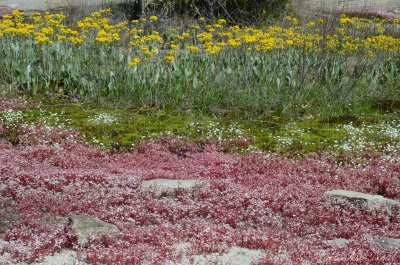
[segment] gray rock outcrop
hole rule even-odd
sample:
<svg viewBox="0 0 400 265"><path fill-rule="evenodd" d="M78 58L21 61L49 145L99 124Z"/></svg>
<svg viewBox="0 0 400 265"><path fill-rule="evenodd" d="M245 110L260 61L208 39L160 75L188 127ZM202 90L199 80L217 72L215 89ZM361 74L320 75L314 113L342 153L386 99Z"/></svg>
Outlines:
<svg viewBox="0 0 400 265"><path fill-rule="evenodd" d="M374 243L386 248L395 249L400 249L400 239L394 238L374 238L373 241Z"/></svg>
<svg viewBox="0 0 400 265"><path fill-rule="evenodd" d="M196 189L200 187L203 187L207 184L203 181L199 180L186 179L188 180L163 179L155 179L151 180L145 181L140 185L140 190L145 193L149 192L153 192L158 195L164 194L164 193L170 196L176 194L174 193L180 190L186 193L193 194L195 193Z"/></svg>
<svg viewBox="0 0 400 265"><path fill-rule="evenodd" d="M32 263L32 265L71 265L82 264L77 262L77 254L75 251L71 250L63 250L51 256L46 256L42 262Z"/></svg>
<svg viewBox="0 0 400 265"><path fill-rule="evenodd" d="M234 247L230 248L227 252L223 253L214 253L206 255L188 255L191 248L191 243L181 243L176 245L175 244L176 255L182 256L181 261L177 263L171 262L165 264L170 265L206 265L211 264L234 265L245 265L258 264L262 258L266 257L266 253L262 250L258 250L250 249L239 247Z"/></svg>
<svg viewBox="0 0 400 265"><path fill-rule="evenodd" d="M346 201L355 204L375 208L386 206L392 211L400 208L400 202L390 199L385 198L379 195L374 195L363 193L345 190L334 190L330 191L324 192L324 196L338 202Z"/></svg>
<svg viewBox="0 0 400 265"><path fill-rule="evenodd" d="M327 245L341 248L346 247L350 242L349 240L341 238L335 238L337 239L328 240L324 241Z"/></svg>
<svg viewBox="0 0 400 265"><path fill-rule="evenodd" d="M8 229L8 228L18 223L20 219L19 210L16 203L11 199L9 198L2 197L0 193L0 237L1 239L3 235Z"/></svg>
<svg viewBox="0 0 400 265"><path fill-rule="evenodd" d="M89 217L81 215L76 215L69 217L69 222L70 226L74 229L78 238L78 245L85 245L89 243L89 237L91 234L106 233L116 233L119 231L117 227L113 225L103 221L97 218Z"/></svg>

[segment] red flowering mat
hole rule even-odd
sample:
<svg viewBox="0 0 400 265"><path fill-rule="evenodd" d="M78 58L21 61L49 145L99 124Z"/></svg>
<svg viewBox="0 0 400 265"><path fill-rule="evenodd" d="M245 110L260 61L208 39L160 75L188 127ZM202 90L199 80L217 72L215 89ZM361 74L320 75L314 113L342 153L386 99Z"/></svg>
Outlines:
<svg viewBox="0 0 400 265"><path fill-rule="evenodd" d="M260 264L300 264L305 261L315 264L363 264L367 262L400 264L400 248L377 244L376 238L400 239L400 217L398 211L391 212L384 206L368 210L356 204L346 203L337 205L323 195L325 191L340 189L380 195L400 201L400 154L392 154L389 159L383 155L368 153L349 155L311 155L297 159L269 154L245 154L223 153L217 145L196 145L172 138L146 142L132 152L119 153L100 150L81 141L78 133L71 130L56 130L43 125L33 125L20 129L12 142L0 139L0 264L40 261L45 257L66 249L75 250L78 260L92 264L162 264L179 261L180 257L174 254L174 245L188 241L192 246L190 256L227 252L232 246L260 250L267 254ZM171 179L192 179L204 181L207 185L199 188L194 194L177 193L173 195L140 192L142 181L158 178ZM87 246L78 245L77 236L67 220L71 215L83 215L100 219L118 228L119 233L92 235ZM19 102L4 103L6 109L13 106L24 108L27 104ZM336 239L347 240L346 247L330 243ZM0 124L0 132L8 129Z"/></svg>

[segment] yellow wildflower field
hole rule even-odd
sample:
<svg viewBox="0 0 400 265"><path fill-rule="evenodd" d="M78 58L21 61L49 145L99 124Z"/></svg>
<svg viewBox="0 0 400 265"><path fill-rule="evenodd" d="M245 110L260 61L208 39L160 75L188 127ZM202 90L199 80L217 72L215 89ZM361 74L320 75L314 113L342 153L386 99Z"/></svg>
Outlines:
<svg viewBox="0 0 400 265"><path fill-rule="evenodd" d="M400 39L398 35L399 19L389 20L377 20L342 16L336 28L326 32L326 21L322 18L300 25L298 19L286 16L284 25L274 25L263 28L243 27L236 25L227 25L226 20L220 19L213 23L206 23L203 18L186 29L177 27L161 33L155 30L158 17L150 15L149 19L144 18L139 21L113 23L104 15L111 11L107 9L96 12L76 23L75 27L71 28L65 25L65 15L61 13L35 13L26 21L22 12L15 10L11 16L6 15L0 22L0 38L17 38L34 39L36 44L45 44L62 43L80 45L87 43L109 44L124 47L143 59L149 59L155 56L159 57L163 50L169 50L165 57L166 61L171 62L177 51L198 52L207 55L214 55L224 51L230 51L238 49L263 53L286 49L296 48L316 51L331 50L343 53L348 52L362 51L370 54L378 52L400 52Z"/></svg>
<svg viewBox="0 0 400 265"><path fill-rule="evenodd" d="M236 106L264 109L279 107L284 113L288 107L312 110L317 105L326 106L331 98L344 98L337 106L349 108L358 98L365 100L364 94L368 93L375 98L385 94L384 88L398 82L400 50L400 19L369 19L342 15L336 19L316 18L310 21L288 16L276 23L260 27L230 24L224 19L211 21L204 18L188 21L178 26L165 26L163 21L155 15L130 22L112 20L111 9L102 9L72 24L66 24L67 17L62 13L35 13L28 17L18 10L0 19L0 52L4 58L0 65L1 69L24 89L35 93L42 89L52 90L61 86L63 91L69 95L97 96L113 96L129 98L139 105L169 106L179 104L189 107ZM350 98L344 92L357 88ZM380 93L370 93L377 88ZM315 98L326 97L320 101Z"/></svg>

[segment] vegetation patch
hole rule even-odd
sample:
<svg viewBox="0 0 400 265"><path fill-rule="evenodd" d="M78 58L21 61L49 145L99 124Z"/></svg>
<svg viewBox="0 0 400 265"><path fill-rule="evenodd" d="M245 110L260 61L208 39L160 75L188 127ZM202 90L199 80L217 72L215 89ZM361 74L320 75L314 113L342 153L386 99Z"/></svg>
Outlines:
<svg viewBox="0 0 400 265"><path fill-rule="evenodd" d="M260 264L381 263L399 264L400 137L399 96L400 49L399 20L375 19L342 16L309 20L289 16L278 22L258 27L231 24L226 20L201 18L180 23L151 16L127 22L116 20L107 8L75 22L61 13L35 13L28 18L18 10L0 19L0 171L0 264L39 262L69 256L74 263L103 264L177 264L190 260L224 257L238 253L261 253ZM165 192L142 188L151 183L163 183L170 189ZM91 229L97 226L113 230L96 229L90 233L78 229ZM182 189L183 179L187 183L202 183ZM379 203L379 208L368 204L370 200ZM77 217L86 225L76 225ZM177 254L178 247L186 253Z"/></svg>
<svg viewBox="0 0 400 265"><path fill-rule="evenodd" d="M3 132L2 137L8 139L13 139L27 127L36 124L61 129L72 129L78 131L85 141L101 148L119 151L137 149L144 142L164 138L178 138L184 141L201 144L214 143L219 145L222 151L247 152L275 152L297 156L315 152L356 153L367 151L372 151L389 155L400 150L400 121L396 115L383 114L379 115L349 116L341 119L320 120L316 119L289 121L279 117L253 116L238 115L238 113L222 113L209 115L193 112L180 112L173 110L108 108L85 107L79 103L57 101L58 103L47 101L37 104L32 104L41 107L30 109L19 109L18 104L0 111L0 118L3 128L8 128Z"/></svg>
<svg viewBox="0 0 400 265"><path fill-rule="evenodd" d="M399 211L384 204L380 207L365 208L359 203L344 202L339 205L323 196L326 191L341 189L372 194L383 194L395 204L400 198L400 153L392 153L391 159L365 151L361 161L359 155L350 154L339 163L338 156L312 154L296 159L272 154L238 154L221 152L219 145L209 144L200 145L184 143L175 138L146 142L139 149L121 153L104 151L84 144L70 131L35 126L25 131L26 139L15 146L0 139L0 234L1 263L41 262L45 257L67 249L77 252L76 259L90 264L134 264L179 263L183 257L174 254L176 245L189 242L192 248L187 254L188 258L203 255L227 253L231 247L251 249L268 254L260 260L261 264L285 264L289 261L300 264L306 261L315 264L324 259L346 263L350 260L361 263L384 260L396 264L400 262L399 248L376 244L376 239L385 238L394 242L399 236ZM181 180L188 178L208 184L198 188L191 195L178 191L169 194L141 191L141 185L149 180L159 178ZM77 215L92 220L96 218L117 228L111 232L90 233L84 247L79 243L79 232L67 221ZM346 248L329 242L345 238L349 244Z"/></svg>
<svg viewBox="0 0 400 265"><path fill-rule="evenodd" d="M104 9L73 23L67 24L65 15L61 13L34 13L28 20L20 11L14 11L12 15L6 15L0 22L0 53L3 59L0 63L0 77L3 81L32 94L54 94L94 100L122 100L135 107L190 109L205 112L217 112L221 109L228 110L238 109L248 112L290 117L303 117L314 116L323 118L335 116L359 114L372 108L394 106L399 100L399 20L353 18L344 16L336 19L321 18L309 21L288 16L279 23L258 27L229 24L225 19L207 20L203 18L179 24L153 16L127 22L114 20L109 10Z"/></svg>

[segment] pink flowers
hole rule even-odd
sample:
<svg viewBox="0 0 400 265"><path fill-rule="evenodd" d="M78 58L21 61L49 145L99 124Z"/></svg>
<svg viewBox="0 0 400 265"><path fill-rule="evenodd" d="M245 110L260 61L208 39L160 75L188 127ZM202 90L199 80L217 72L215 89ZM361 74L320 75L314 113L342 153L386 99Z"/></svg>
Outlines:
<svg viewBox="0 0 400 265"><path fill-rule="evenodd" d="M387 219L387 209L381 208L368 212L352 204L336 206L321 196L326 190L345 189L375 194L380 193L389 198L400 200L400 165L389 162L379 156L365 156L364 165L337 165L335 157L311 155L301 159L294 159L272 155L244 155L220 152L220 147L210 144L199 147L180 140L169 139L143 143L138 150L127 153L114 153L102 151L84 144L75 132L60 130L56 131L36 125L19 134L18 144L14 146L5 141L0 142L0 181L3 191L0 200L1 205L13 203L20 215L6 230L0 243L1 262L32 262L65 248L76 249L79 259L95 264L161 264L168 260L179 261L179 257L173 255L175 243L188 242L192 244L191 255L223 252L234 246L263 250L267 254L264 264L286 264L288 259L296 265L306 260L312 263L353 261L361 263L367 261L400 263L400 249L387 249L374 243L372 239L376 237L400 238L400 216ZM112 237L106 234L92 236L87 248L78 247L74 233L68 226L67 217L73 214L92 216L117 226L121 233ZM193 196L179 193L172 197L140 192L138 188L142 181L155 178L200 179L209 183ZM325 241L341 237L350 241L347 247L330 246Z"/></svg>
<svg viewBox="0 0 400 265"><path fill-rule="evenodd" d="M35 103L29 101L29 102L21 98L10 99L1 97L0 100L0 111L11 109L16 110L23 110L28 109L37 108L39 105ZM2 8L5 8L1 6L0 7L0 16L1 14Z"/></svg>

